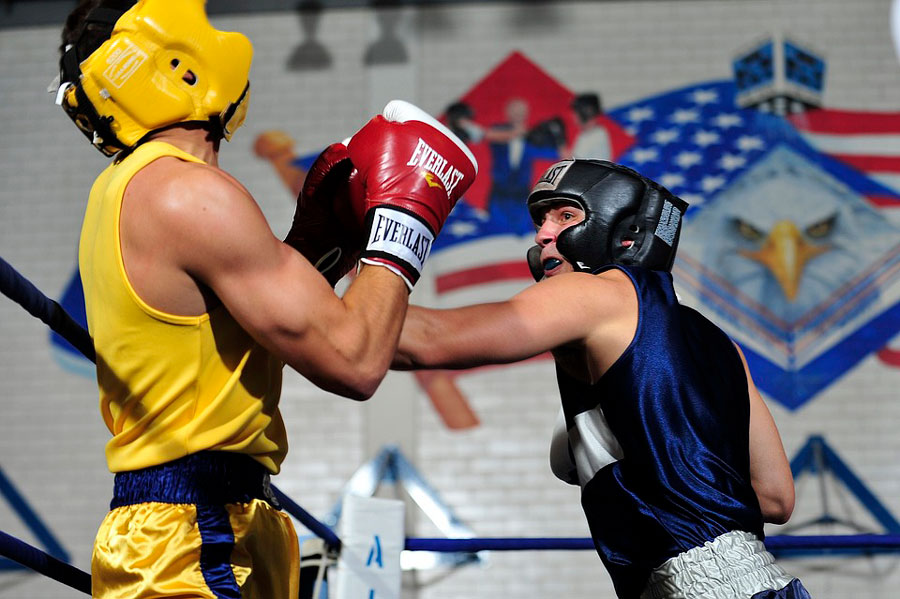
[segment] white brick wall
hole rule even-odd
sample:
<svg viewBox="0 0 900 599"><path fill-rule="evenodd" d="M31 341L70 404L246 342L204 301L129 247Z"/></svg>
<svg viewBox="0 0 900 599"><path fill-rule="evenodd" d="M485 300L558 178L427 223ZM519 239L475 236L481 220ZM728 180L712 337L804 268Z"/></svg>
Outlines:
<svg viewBox="0 0 900 599"><path fill-rule="evenodd" d="M519 50L573 91L599 90L608 108L689 83L729 77L733 51L770 32L787 32L823 51L828 59L825 105L853 109L896 110L900 104L900 73L888 31L889 0L741 0L460 5L395 11L412 57L405 70L366 70L361 57L378 30L371 10L349 9L323 11L316 37L332 55L332 68L300 73L283 68L302 35L296 13L217 17L218 26L245 31L254 42L253 93L248 123L223 150L222 165L251 189L277 233L284 233L292 216L291 198L268 166L253 156L251 145L258 131L280 128L294 137L302 154L354 132L383 93L378 73L399 79L424 109L436 113L469 89L512 50ZM551 363L538 362L469 374L458 381L483 423L469 432L445 430L424 395L417 394L415 409L396 413L399 436L412 429L414 454L409 456L462 519L482 536L586 536L577 490L554 480L547 465L548 440L558 401ZM53 359L45 327L9 301L0 298L0 465L71 553L77 566L88 570L92 536L109 500L111 479L102 457L107 434L98 416L95 383L61 369ZM43 90L55 73L56 29L0 29L0 254L48 294L57 298L74 267L77 239L87 190L106 160L93 151ZM871 356L813 401L793 413L771 406L791 456L811 433L822 433L895 514L900 514L898 371L886 369ZM369 415L409 385L389 384L366 407L324 393L288 372L282 404L292 449L276 484L315 515L324 515L355 468L369 457L369 440L392 437L393 431L370 431ZM581 552L492 553L485 568L467 567L445 578L421 573L419 595L425 599L499 597L612 597L612 587L595 553ZM855 596L888 599L900 580L892 557L876 560L820 559L787 562L819 599ZM0 597L71 597L73 592L35 575L0 573ZM33 542L34 538L0 500L0 529ZM809 482L802 489L796 520L818 513L817 492ZM431 525L419 518L416 534L436 534Z"/></svg>

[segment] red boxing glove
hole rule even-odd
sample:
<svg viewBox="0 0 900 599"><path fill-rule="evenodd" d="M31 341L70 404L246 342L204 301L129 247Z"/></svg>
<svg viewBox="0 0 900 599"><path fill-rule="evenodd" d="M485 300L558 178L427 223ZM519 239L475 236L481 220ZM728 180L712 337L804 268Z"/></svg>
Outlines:
<svg viewBox="0 0 900 599"><path fill-rule="evenodd" d="M433 242L454 205L473 181L477 172L477 162L469 149L448 128L420 109L406 102L394 100L385 107L382 115L376 116L352 137L348 145L349 157L358 170L366 191L365 203L353 203L358 216L363 217L368 228L368 237L360 258L363 262L387 267L404 279L411 290L418 279Z"/></svg>
<svg viewBox="0 0 900 599"><path fill-rule="evenodd" d="M316 159L307 173L304 184L298 199L292 227L284 241L299 251L324 275L332 287L355 266L364 242L363 231L354 211L354 206L365 201L365 191L358 173L349 159L346 146L340 143L335 143L326 148Z"/></svg>

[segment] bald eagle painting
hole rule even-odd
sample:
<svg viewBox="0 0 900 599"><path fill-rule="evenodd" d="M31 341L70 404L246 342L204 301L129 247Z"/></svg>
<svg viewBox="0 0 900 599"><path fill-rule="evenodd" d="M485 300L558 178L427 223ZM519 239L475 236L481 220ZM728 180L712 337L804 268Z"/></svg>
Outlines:
<svg viewBox="0 0 900 599"><path fill-rule="evenodd" d="M845 306L830 319L833 326L842 326L879 299L879 288L874 288L867 294L845 298L844 293L853 290L856 280L900 242L900 229L888 221L860 195L803 157L784 147L778 147L748 170L685 226L679 254L687 260L702 264L705 274L754 307L763 320L796 338L819 324L830 306Z"/></svg>
<svg viewBox="0 0 900 599"><path fill-rule="evenodd" d="M736 332L743 328L748 345L764 347L769 359L786 369L800 369L815 360L834 340L835 334L864 322L885 308L883 284L888 281L900 247L900 228L890 222L856 192L806 158L784 146L776 148L741 175L685 226L681 245L679 270L700 283L700 304L717 313ZM740 317L728 321L737 312Z"/></svg>

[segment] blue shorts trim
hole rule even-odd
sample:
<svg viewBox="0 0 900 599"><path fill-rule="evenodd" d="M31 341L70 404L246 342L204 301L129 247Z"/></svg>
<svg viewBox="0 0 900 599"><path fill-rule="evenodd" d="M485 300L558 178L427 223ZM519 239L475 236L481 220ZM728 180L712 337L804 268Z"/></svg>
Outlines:
<svg viewBox="0 0 900 599"><path fill-rule="evenodd" d="M241 599L241 592L234 575L230 562L235 543L234 535L227 510L222 506L197 505L196 509L198 526L202 541L200 560L201 571L208 587L213 592L217 599Z"/></svg>
<svg viewBox="0 0 900 599"><path fill-rule="evenodd" d="M779 590L769 590L760 592L753 595L750 599L811 599L811 596L802 584L800 580L795 578L786 586Z"/></svg>

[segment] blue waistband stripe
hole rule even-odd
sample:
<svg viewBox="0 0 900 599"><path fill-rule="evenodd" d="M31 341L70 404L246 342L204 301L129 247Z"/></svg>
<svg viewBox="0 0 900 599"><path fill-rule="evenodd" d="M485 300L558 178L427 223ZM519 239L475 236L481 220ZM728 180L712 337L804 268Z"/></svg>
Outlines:
<svg viewBox="0 0 900 599"><path fill-rule="evenodd" d="M205 505L221 505L229 503L246 503L254 499L266 500L274 506L279 507L270 488L268 471L258 462L244 454L211 451L193 454L171 462L134 471L116 473L111 509L127 505L152 502Z"/></svg>

